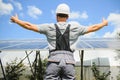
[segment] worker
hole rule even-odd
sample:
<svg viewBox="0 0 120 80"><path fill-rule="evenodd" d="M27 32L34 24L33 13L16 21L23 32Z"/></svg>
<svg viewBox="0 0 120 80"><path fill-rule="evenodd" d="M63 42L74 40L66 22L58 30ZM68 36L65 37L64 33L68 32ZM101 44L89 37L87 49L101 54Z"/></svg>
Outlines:
<svg viewBox="0 0 120 80"><path fill-rule="evenodd" d="M47 66L44 78L44 80L75 80L75 71L74 67L75 65L75 61L73 55L74 50L75 50L73 46L77 40L79 36L93 32L98 30L108 25L108 21L104 19L103 19L101 23L93 25L87 27L83 27L77 24L67 22L68 19L70 15L70 8L67 4L63 3L61 4L59 4L56 9L56 18L57 22L56 23L52 23L46 24L47 23L37 25L35 24L30 23L25 21L20 20L16 14L16 16L12 16L11 19L12 22L17 24L24 28L46 35L49 47L49 53Z"/></svg>

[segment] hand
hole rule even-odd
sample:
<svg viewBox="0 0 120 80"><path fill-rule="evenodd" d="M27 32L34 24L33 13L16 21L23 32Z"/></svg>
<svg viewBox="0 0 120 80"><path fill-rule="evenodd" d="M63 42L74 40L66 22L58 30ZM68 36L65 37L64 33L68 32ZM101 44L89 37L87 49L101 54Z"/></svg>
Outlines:
<svg viewBox="0 0 120 80"><path fill-rule="evenodd" d="M103 18L102 21L103 25L106 26L108 25L108 21Z"/></svg>
<svg viewBox="0 0 120 80"><path fill-rule="evenodd" d="M12 16L10 20L12 20L10 21L15 23L19 20L17 14L14 16Z"/></svg>

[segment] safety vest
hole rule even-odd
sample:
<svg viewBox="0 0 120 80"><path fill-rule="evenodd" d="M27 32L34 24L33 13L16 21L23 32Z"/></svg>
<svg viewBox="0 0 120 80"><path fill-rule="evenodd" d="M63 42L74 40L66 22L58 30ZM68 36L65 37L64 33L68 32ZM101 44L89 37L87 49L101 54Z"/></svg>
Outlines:
<svg viewBox="0 0 120 80"><path fill-rule="evenodd" d="M70 33L70 25L69 23L64 33L63 34L61 33L59 28L57 24L55 24L56 30L56 46L54 50L51 50L52 53L52 51L63 50L73 52L70 48L70 39L69 41Z"/></svg>

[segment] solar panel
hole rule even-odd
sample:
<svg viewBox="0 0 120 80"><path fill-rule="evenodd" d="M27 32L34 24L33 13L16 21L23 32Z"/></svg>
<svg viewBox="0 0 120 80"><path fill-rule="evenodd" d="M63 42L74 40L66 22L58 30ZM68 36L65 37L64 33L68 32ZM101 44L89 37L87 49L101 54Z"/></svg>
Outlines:
<svg viewBox="0 0 120 80"><path fill-rule="evenodd" d="M19 50L26 49L24 50L29 49L45 49L48 45L46 40L44 39L32 39L28 40L1 40L0 43L0 50Z"/></svg>
<svg viewBox="0 0 120 80"><path fill-rule="evenodd" d="M47 49L48 47L47 40L45 39L26 39L24 40L0 40L0 50L20 50L25 49L23 50L32 49ZM97 49L101 48L110 49L120 49L120 40L113 38L83 38L79 39L79 40L76 46L76 49L80 49L84 48L85 49Z"/></svg>
<svg viewBox="0 0 120 80"><path fill-rule="evenodd" d="M80 48L92 48L90 49L100 48L113 49L120 49L120 40L119 40L115 38L83 38L78 41L80 42L78 42L76 47L79 49ZM83 43L84 43L84 44L83 45Z"/></svg>

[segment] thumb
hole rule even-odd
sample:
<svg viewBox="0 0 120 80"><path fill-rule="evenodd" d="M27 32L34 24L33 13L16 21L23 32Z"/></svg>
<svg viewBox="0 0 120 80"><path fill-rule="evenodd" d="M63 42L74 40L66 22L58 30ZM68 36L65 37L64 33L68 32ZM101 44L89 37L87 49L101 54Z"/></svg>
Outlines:
<svg viewBox="0 0 120 80"><path fill-rule="evenodd" d="M15 15L16 18L18 18L17 12Z"/></svg>
<svg viewBox="0 0 120 80"><path fill-rule="evenodd" d="M106 19L103 17L102 20L103 21Z"/></svg>
<svg viewBox="0 0 120 80"><path fill-rule="evenodd" d="M103 17L102 21L105 25L106 27L108 25L108 21Z"/></svg>

